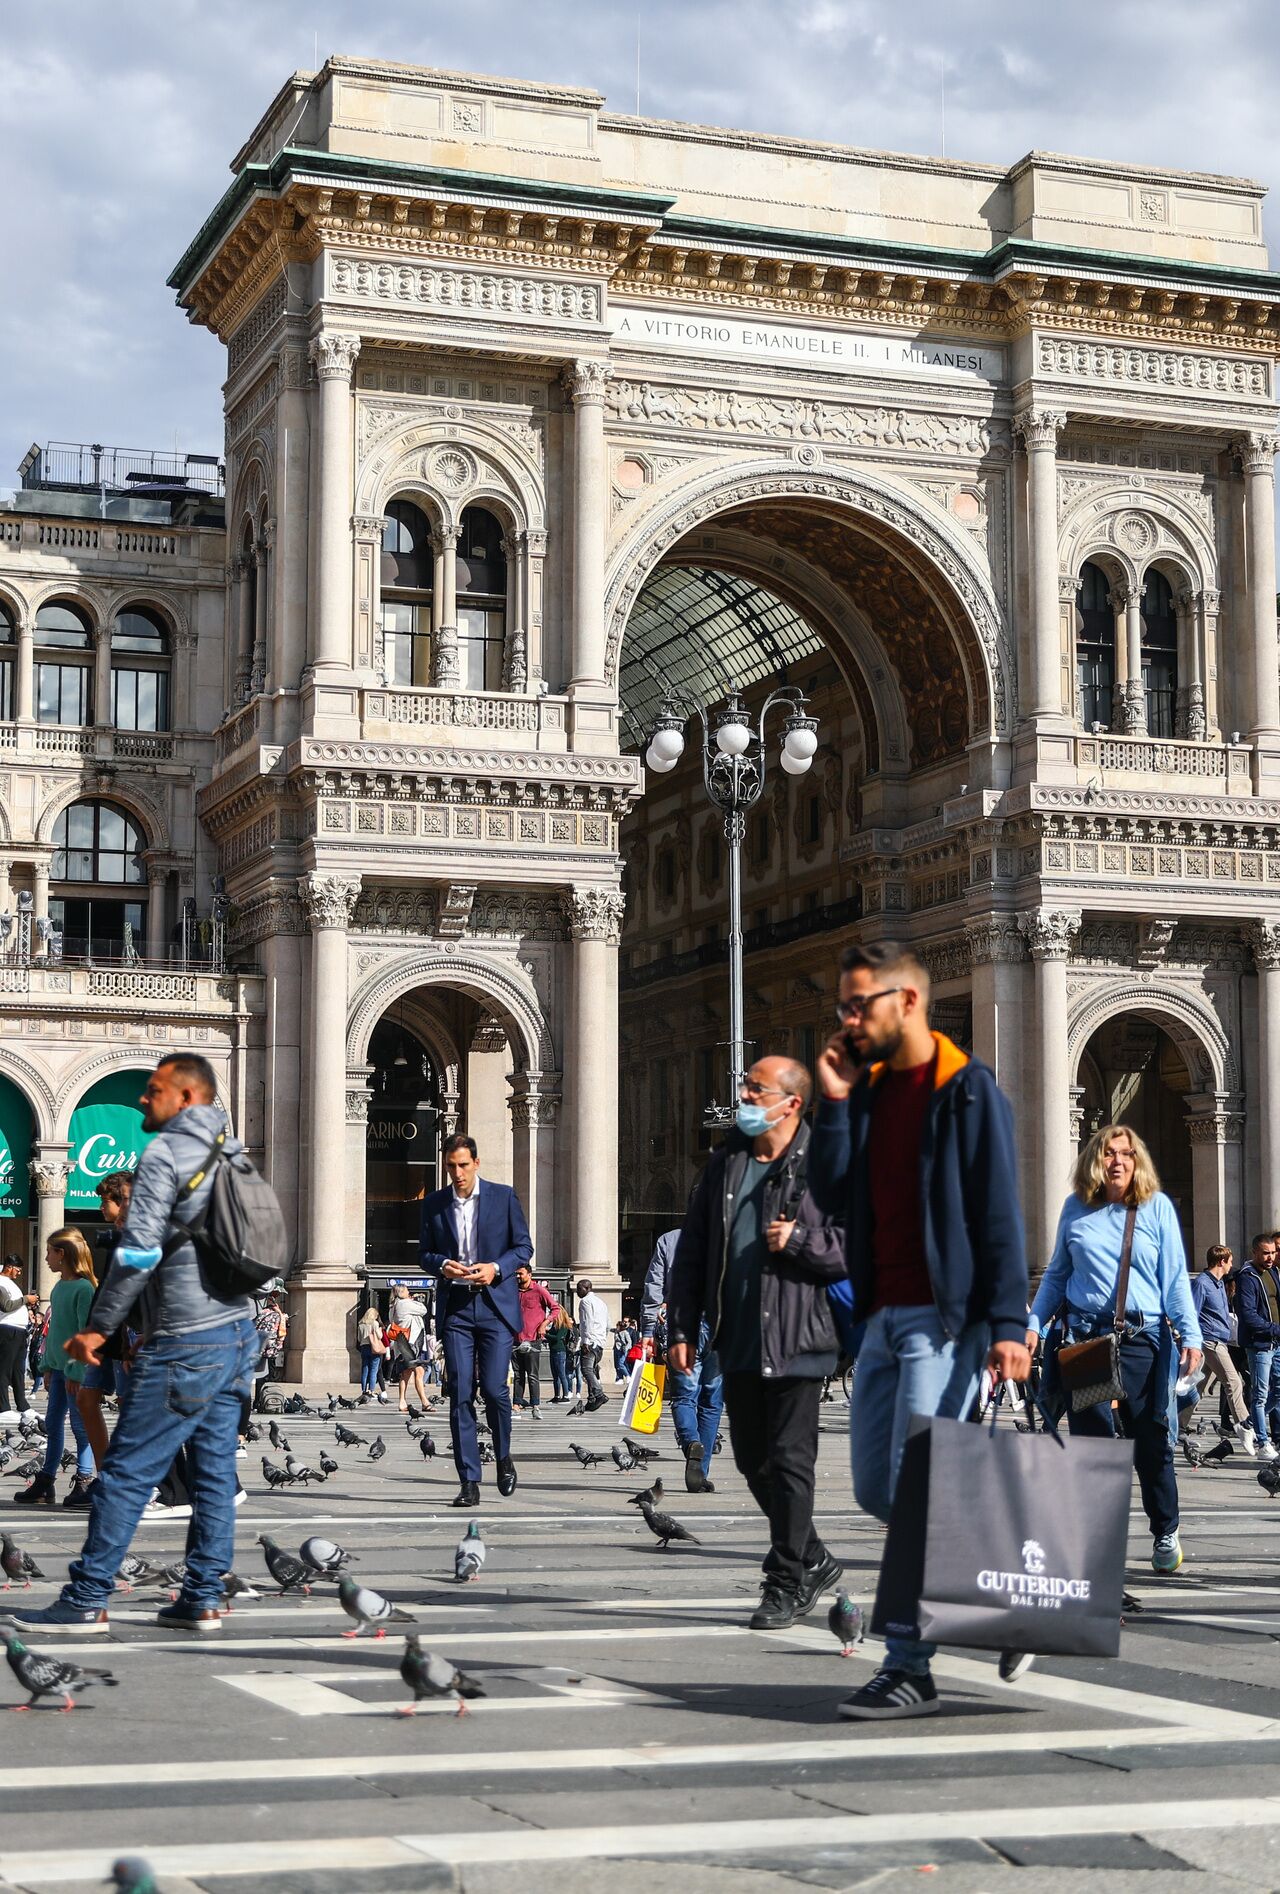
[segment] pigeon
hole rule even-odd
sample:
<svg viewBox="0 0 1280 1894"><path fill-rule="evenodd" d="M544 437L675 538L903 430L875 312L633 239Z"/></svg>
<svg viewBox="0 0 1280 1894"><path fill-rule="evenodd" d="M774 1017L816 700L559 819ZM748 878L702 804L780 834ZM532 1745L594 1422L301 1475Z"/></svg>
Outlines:
<svg viewBox="0 0 1280 1894"><path fill-rule="evenodd" d="M429 1433L424 1433L419 1443L420 1451L425 1460L429 1460L435 1457L437 1452L436 1445Z"/></svg>
<svg viewBox="0 0 1280 1894"><path fill-rule="evenodd" d="M618 1471L624 1473L633 1471L637 1464L634 1456L616 1443L611 1449L611 1456Z"/></svg>
<svg viewBox="0 0 1280 1894"><path fill-rule="evenodd" d="M423 1650L418 1635L408 1635L406 1639L406 1649L400 1665L400 1676L413 1693L413 1702L396 1712L401 1716L415 1715L417 1703L425 1698L456 1696L458 1704L457 1716L466 1715L466 1699L482 1698L487 1694L478 1682L434 1653Z"/></svg>
<svg viewBox="0 0 1280 1894"><path fill-rule="evenodd" d="M410 1402L405 1405L409 1422L417 1421L423 1417L423 1410L414 1403Z"/></svg>
<svg viewBox="0 0 1280 1894"><path fill-rule="evenodd" d="M724 1443L722 1434L718 1432L715 1437L713 1445L713 1455L717 1455L722 1452Z"/></svg>
<svg viewBox="0 0 1280 1894"><path fill-rule="evenodd" d="M369 1462L377 1462L385 1455L387 1450L383 1439L379 1434L374 1440L369 1449L367 1457Z"/></svg>
<svg viewBox="0 0 1280 1894"><path fill-rule="evenodd" d="M575 1443L569 1442L570 1448L575 1454L581 1466L586 1468L599 1464L600 1456L585 1449Z"/></svg>
<svg viewBox="0 0 1280 1894"><path fill-rule="evenodd" d="M273 1418L268 1425L268 1437L273 1448L286 1453L291 1451L290 1444L279 1428L277 1423Z"/></svg>
<svg viewBox="0 0 1280 1894"><path fill-rule="evenodd" d="M350 1447L358 1445L366 1446L370 1443L365 1438L360 1436L340 1423L335 1423L335 1437L339 1445L346 1447Z"/></svg>
<svg viewBox="0 0 1280 1894"><path fill-rule="evenodd" d="M1264 1465L1257 1471L1257 1482L1269 1496L1275 1498L1280 1491L1280 1463L1269 1463Z"/></svg>
<svg viewBox="0 0 1280 1894"><path fill-rule="evenodd" d="M59 1461L59 1470L64 1473L76 1464L78 1456L69 1449L63 1451Z"/></svg>
<svg viewBox="0 0 1280 1894"><path fill-rule="evenodd" d="M291 1480L296 1481L305 1485L318 1477L310 1467L304 1463L297 1460L292 1453L286 1453L286 1470Z"/></svg>
<svg viewBox="0 0 1280 1894"><path fill-rule="evenodd" d="M130 1553L125 1556L117 1572L117 1579L124 1591L129 1592L135 1586L152 1584L160 1577L160 1568L154 1567L146 1560Z"/></svg>
<svg viewBox="0 0 1280 1894"><path fill-rule="evenodd" d="M359 1401L347 1397L337 1396L337 1405L343 1409L349 1411L356 1409L359 1405Z"/></svg>
<svg viewBox="0 0 1280 1894"><path fill-rule="evenodd" d="M478 1442L478 1455L482 1465L493 1463L495 1459L495 1451L491 1441L481 1438Z"/></svg>
<svg viewBox="0 0 1280 1894"><path fill-rule="evenodd" d="M697 1545L702 1543L678 1522L665 1513L655 1511L651 1505L641 1502L641 1511L647 1526L658 1540L661 1549L668 1549L671 1540L684 1541Z"/></svg>
<svg viewBox="0 0 1280 1894"><path fill-rule="evenodd" d="M282 1595L292 1590L300 1589L305 1593L310 1594L310 1586L306 1581L311 1575L307 1566L292 1555L284 1551L267 1535L260 1535L258 1541L263 1549L264 1557L269 1573L279 1586Z"/></svg>
<svg viewBox="0 0 1280 1894"><path fill-rule="evenodd" d="M37 1432L43 1434L45 1430L43 1422L33 1409L29 1408L24 1410L19 1419L19 1431L24 1437Z"/></svg>
<svg viewBox="0 0 1280 1894"><path fill-rule="evenodd" d="M647 1503L655 1508L661 1501L664 1492L663 1481L659 1478L655 1478L650 1486L641 1492L631 1496L627 1503L637 1505Z"/></svg>
<svg viewBox="0 0 1280 1894"><path fill-rule="evenodd" d="M118 1890L118 1894L159 1894L159 1887L154 1871L146 1860L140 1857L122 1857L113 1862L110 1882L103 1884Z"/></svg>
<svg viewBox="0 0 1280 1894"><path fill-rule="evenodd" d="M63 1696L62 1710L73 1710L75 1693L98 1682L115 1688L117 1681L109 1670L83 1668L32 1652L22 1641L15 1626L8 1624L3 1629L7 1661L11 1671L29 1695L27 1703L10 1706L15 1711L28 1710L43 1695L58 1692Z"/></svg>
<svg viewBox="0 0 1280 1894"><path fill-rule="evenodd" d="M584 1414L585 1410L585 1404L583 1398L579 1397L578 1401L569 1407L568 1412L570 1416L580 1416Z"/></svg>
<svg viewBox="0 0 1280 1894"><path fill-rule="evenodd" d="M157 1574L155 1582L160 1586L181 1588L186 1578L186 1572L185 1561L179 1561L165 1567Z"/></svg>
<svg viewBox="0 0 1280 1894"><path fill-rule="evenodd" d="M656 1449L636 1442L625 1436L621 1444L644 1469L650 1461L662 1457Z"/></svg>
<svg viewBox="0 0 1280 1894"><path fill-rule="evenodd" d="M43 1470L43 1460L39 1457L33 1457L15 1470L18 1477L30 1481L34 1480Z"/></svg>
<svg viewBox="0 0 1280 1894"><path fill-rule="evenodd" d="M8 1590L12 1581L22 1580L25 1589L30 1589L31 1578L43 1579L47 1577L36 1564L32 1556L21 1549L7 1533L0 1533L0 1567L5 1575L5 1584L0 1589Z"/></svg>
<svg viewBox="0 0 1280 1894"><path fill-rule="evenodd" d="M357 1638L366 1624L377 1624L375 1637L384 1638L386 1622L415 1622L412 1614L395 1605L371 1589L360 1586L353 1580L343 1575L338 1578L339 1599L344 1611L356 1621L355 1629L340 1634L345 1638Z"/></svg>
<svg viewBox="0 0 1280 1894"><path fill-rule="evenodd" d="M320 1472L326 1479L338 1471L338 1463L322 1449L318 1457Z"/></svg>
<svg viewBox="0 0 1280 1894"><path fill-rule="evenodd" d="M343 1566L353 1561L353 1555L335 1543L320 1537L309 1537L300 1545L299 1556L305 1566L323 1576L336 1577Z"/></svg>
<svg viewBox="0 0 1280 1894"><path fill-rule="evenodd" d="M466 1533L455 1549L455 1577L458 1582L470 1582L478 1579L486 1557L486 1547L481 1535L479 1523L473 1520L468 1526Z"/></svg>
<svg viewBox="0 0 1280 1894"><path fill-rule="evenodd" d="M844 1591L840 1591L828 1614L828 1626L841 1645L840 1656L846 1658L852 1655L855 1646L863 1640L863 1613Z"/></svg>
<svg viewBox="0 0 1280 1894"><path fill-rule="evenodd" d="M246 1581L232 1570L222 1575L223 1595L228 1612L233 1608L230 1602L233 1598L242 1598L257 1599L262 1595Z"/></svg>
<svg viewBox="0 0 1280 1894"><path fill-rule="evenodd" d="M261 1442L262 1436L262 1429L255 1423L250 1421L245 1431L245 1439L250 1444L257 1444Z"/></svg>
<svg viewBox="0 0 1280 1894"><path fill-rule="evenodd" d="M264 1477L269 1487L273 1489L285 1485L293 1483L293 1477L287 1470L276 1467L267 1457L262 1456L262 1468Z"/></svg>

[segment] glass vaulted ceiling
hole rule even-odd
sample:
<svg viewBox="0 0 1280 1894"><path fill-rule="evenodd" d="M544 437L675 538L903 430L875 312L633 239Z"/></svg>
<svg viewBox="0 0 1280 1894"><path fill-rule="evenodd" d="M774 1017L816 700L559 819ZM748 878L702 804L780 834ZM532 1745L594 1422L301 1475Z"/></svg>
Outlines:
<svg viewBox="0 0 1280 1894"><path fill-rule="evenodd" d="M721 702L730 681L744 687L777 677L791 663L823 651L822 641L795 609L744 576L709 568L662 566L645 583L630 614L623 643L620 685L624 712L623 747L641 748L661 703L664 679L686 702Z"/></svg>

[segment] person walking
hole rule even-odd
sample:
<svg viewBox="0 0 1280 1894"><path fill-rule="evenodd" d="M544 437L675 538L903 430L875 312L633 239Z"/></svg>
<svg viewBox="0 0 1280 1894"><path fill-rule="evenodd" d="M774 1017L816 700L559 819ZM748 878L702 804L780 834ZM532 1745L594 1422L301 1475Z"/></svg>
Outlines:
<svg viewBox="0 0 1280 1894"><path fill-rule="evenodd" d="M22 1286L25 1268L19 1255L5 1255L0 1271L0 1423L17 1422L30 1406L26 1392L25 1365L32 1323L32 1313L38 1298L24 1293Z"/></svg>
<svg viewBox="0 0 1280 1894"><path fill-rule="evenodd" d="M1252 1456L1257 1452L1258 1441L1252 1425L1241 1379L1230 1353L1233 1338L1232 1319L1226 1286L1233 1269L1233 1257L1230 1248L1215 1244L1207 1251L1205 1268L1192 1279L1191 1292L1202 1335L1206 1375L1202 1396L1207 1399L1212 1387L1219 1389L1227 1407L1236 1442L1245 1454Z"/></svg>
<svg viewBox="0 0 1280 1894"><path fill-rule="evenodd" d="M513 1358L513 1408L523 1409L526 1394L530 1418L540 1421L540 1371L542 1342L547 1337L553 1320L560 1312L559 1306L544 1285L535 1280L530 1264L521 1264L516 1271L521 1321Z"/></svg>
<svg viewBox="0 0 1280 1894"><path fill-rule="evenodd" d="M558 1306L549 1326L547 1336L548 1353L553 1385L552 1405L569 1401L570 1393L567 1359L570 1334L573 1326L571 1317L562 1306Z"/></svg>
<svg viewBox="0 0 1280 1894"><path fill-rule="evenodd" d="M1202 1361L1201 1332L1192 1297L1176 1209L1162 1190L1147 1146L1131 1127L1109 1124L1091 1137L1076 1161L1072 1191L1061 1212L1053 1254L1032 1304L1027 1336L1028 1347L1037 1347L1042 1329L1064 1307L1063 1346L1110 1333L1117 1313L1124 1318L1119 1350L1126 1435L1134 1441L1134 1464L1153 1539L1151 1563L1156 1574L1171 1574L1182 1564L1178 1495L1173 1449L1178 1430L1175 1386L1179 1373L1193 1376ZM1068 1427L1073 1436L1114 1437L1118 1426L1110 1400L1079 1410L1068 1408Z"/></svg>
<svg viewBox="0 0 1280 1894"><path fill-rule="evenodd" d="M176 1600L157 1611L160 1626L203 1633L220 1630L224 1574L233 1569L237 1435L259 1351L250 1296L217 1296L206 1285L195 1247L179 1227L202 1222L213 1185L212 1144L225 1125L211 1065L199 1054L181 1052L163 1056L149 1077L141 1102L144 1130L155 1134L140 1159L122 1238L95 1313L96 1328L73 1335L65 1346L69 1358L88 1364L99 1360L102 1343L132 1319L141 1336L130 1373L130 1386L103 1466L92 1487L86 1540L59 1598L44 1610L13 1607L9 1614L37 1626L60 1626L79 1633L108 1632L107 1602L148 1498L183 1445L190 1453L192 1514L186 1543L183 1585ZM244 1147L228 1132L222 1150L233 1157ZM202 1180L188 1193L185 1186L199 1174Z"/></svg>
<svg viewBox="0 0 1280 1894"><path fill-rule="evenodd" d="M1271 1435L1280 1433L1280 1277L1277 1273L1277 1246L1271 1234L1261 1234L1253 1238L1250 1255L1236 1280L1236 1305L1240 1346L1245 1350L1249 1369L1252 1424L1259 1458L1272 1462L1279 1456Z"/></svg>
<svg viewBox="0 0 1280 1894"><path fill-rule="evenodd" d="M744 1079L735 1129L710 1158L693 1195L674 1257L668 1299L668 1359L679 1372L691 1372L703 1338L719 1358L733 1457L771 1530L761 1600L749 1623L753 1630L782 1630L808 1612L844 1570L813 1528L814 1491L822 1385L838 1359L838 1344L825 1286L845 1276L843 1244L834 1219L820 1214L806 1188L811 1132L803 1117L813 1091L806 1067L776 1055L757 1061Z"/></svg>
<svg viewBox="0 0 1280 1894"><path fill-rule="evenodd" d="M399 1412L407 1412L411 1390L418 1405L424 1410L430 1405L426 1390L425 1371L428 1359L427 1340L428 1304L401 1287L392 1303L392 1327L397 1330L402 1339L394 1357L399 1380Z"/></svg>
<svg viewBox="0 0 1280 1894"><path fill-rule="evenodd" d="M66 1344L82 1327L98 1286L91 1253L81 1230L63 1227L47 1239L46 1264L57 1277L50 1296L51 1312L40 1363L48 1396L45 1419L45 1457L42 1471L13 1499L18 1505L48 1507L54 1504L56 1479L65 1443L66 1422L69 1415L77 1452L77 1467L63 1507L88 1505L96 1468L93 1449L76 1401L84 1366L68 1355Z"/></svg>
<svg viewBox="0 0 1280 1894"><path fill-rule="evenodd" d="M609 1334L608 1309L602 1298L595 1294L591 1280L581 1279L577 1286L578 1305L577 1314L580 1333L580 1365L589 1391L584 1410L589 1413L601 1408L608 1400L599 1377L599 1367Z"/></svg>
<svg viewBox="0 0 1280 1894"><path fill-rule="evenodd" d="M847 948L841 957L837 1012L841 1027L818 1058L819 1105L809 1152L809 1188L821 1213L844 1220L847 1271L853 1288L852 1321L866 1321L849 1410L854 1494L861 1509L887 1523L909 1423L914 1415L961 1418L973 1403L984 1362L1000 1380L1026 1380L1031 1364L1025 1340L1028 1284L1022 1219L1018 1199L1012 1113L989 1068L928 1027L929 975L908 947L890 942ZM840 1706L839 1715L853 1720L885 1720L933 1713L939 1705L930 1667L934 1644L897 1635L887 1638L884 1664L875 1677Z"/></svg>
<svg viewBox="0 0 1280 1894"><path fill-rule="evenodd" d="M514 1493L518 1476L511 1454L511 1403L508 1385L513 1344L522 1326L517 1269L532 1260L532 1246L523 1210L513 1188L480 1178L476 1141L456 1134L445 1145L444 1160L451 1184L423 1198L420 1250L422 1273L440 1281L435 1310L448 1373L451 1438L460 1487L454 1507L478 1507L481 1471L475 1413L476 1389L483 1398L494 1449L498 1492L505 1498Z"/></svg>
<svg viewBox="0 0 1280 1894"><path fill-rule="evenodd" d="M711 1341L711 1327L704 1315L696 1335L691 1363L686 1369L678 1369L670 1357L668 1324L665 1320L673 1265L682 1231L680 1227L663 1233L658 1239L646 1272L641 1301L641 1343L646 1359L668 1358L668 1402L678 1446L684 1462L686 1488L693 1493L715 1491L709 1476L724 1403L723 1380L719 1360ZM685 1350L678 1359L688 1359Z"/></svg>

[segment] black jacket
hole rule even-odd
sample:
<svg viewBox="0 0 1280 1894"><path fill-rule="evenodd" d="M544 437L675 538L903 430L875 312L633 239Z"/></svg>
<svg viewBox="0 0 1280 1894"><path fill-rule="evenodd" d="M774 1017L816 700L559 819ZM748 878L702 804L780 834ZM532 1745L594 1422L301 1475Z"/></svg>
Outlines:
<svg viewBox="0 0 1280 1894"><path fill-rule="evenodd" d="M765 1181L762 1217L765 1226L779 1217L797 1224L784 1251L767 1253L760 1280L761 1370L766 1377L826 1374L834 1369L839 1347L826 1293L826 1284L840 1280L845 1272L843 1237L839 1222L820 1213L806 1190L810 1127L802 1122L779 1168ZM706 1318L714 1347L720 1328L720 1292L726 1265L731 1213L750 1159L753 1140L736 1129L712 1155L697 1185L675 1251L668 1297L668 1342L697 1342L701 1320Z"/></svg>
<svg viewBox="0 0 1280 1894"><path fill-rule="evenodd" d="M1239 1345L1243 1347L1274 1348L1280 1341L1280 1330L1270 1319L1270 1307L1261 1273L1251 1260L1243 1264L1236 1283L1236 1311L1238 1319Z"/></svg>

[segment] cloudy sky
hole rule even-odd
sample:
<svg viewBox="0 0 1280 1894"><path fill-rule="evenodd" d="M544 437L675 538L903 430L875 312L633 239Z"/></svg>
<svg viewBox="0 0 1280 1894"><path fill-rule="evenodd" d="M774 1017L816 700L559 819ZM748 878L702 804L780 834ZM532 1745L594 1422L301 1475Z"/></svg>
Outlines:
<svg viewBox="0 0 1280 1894"><path fill-rule="evenodd" d="M1007 164L1032 148L1248 175L1280 186L1280 5L1268 0L704 0L453 0L383 0L377 9L335 0L9 0L0 55L0 244L0 487L8 485L29 443L54 439L215 452L221 447L219 346L176 311L164 278L229 180L228 161L286 76L331 52L593 86L619 111L635 109L637 21L644 113L934 155L943 148L942 73L946 73L945 149L950 156ZM1271 214L1272 249L1280 245L1280 219Z"/></svg>

